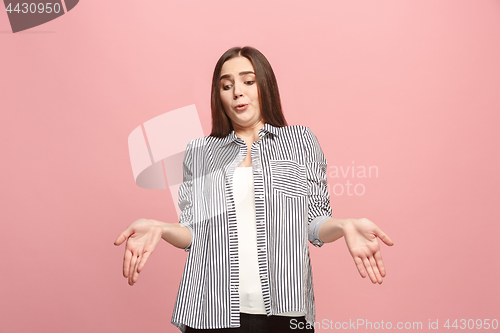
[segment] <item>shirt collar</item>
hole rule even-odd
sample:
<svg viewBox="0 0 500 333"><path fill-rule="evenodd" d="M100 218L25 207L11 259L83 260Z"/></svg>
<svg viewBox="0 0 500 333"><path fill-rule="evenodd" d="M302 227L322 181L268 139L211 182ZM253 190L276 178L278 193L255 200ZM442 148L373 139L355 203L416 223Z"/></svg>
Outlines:
<svg viewBox="0 0 500 333"><path fill-rule="evenodd" d="M260 129L258 133L260 138L268 134L272 134L276 136L279 136L279 128L271 125L267 123L265 123L263 127L263 128ZM222 139L222 143L221 146L224 146L232 142L237 140L238 138L235 134L235 133L233 129L226 137Z"/></svg>

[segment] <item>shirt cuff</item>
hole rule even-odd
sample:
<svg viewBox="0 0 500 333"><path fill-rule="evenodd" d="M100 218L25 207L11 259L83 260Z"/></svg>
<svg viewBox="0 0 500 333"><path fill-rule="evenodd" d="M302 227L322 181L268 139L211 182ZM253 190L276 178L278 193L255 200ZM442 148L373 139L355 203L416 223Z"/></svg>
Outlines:
<svg viewBox="0 0 500 333"><path fill-rule="evenodd" d="M190 244L186 247L183 249L187 252L189 252L190 251L193 239L193 232L191 227L187 225L180 223L184 226L189 229L189 230L191 234L191 240Z"/></svg>
<svg viewBox="0 0 500 333"><path fill-rule="evenodd" d="M324 243L319 239L319 230L322 225L327 221L331 219L331 217L327 216L319 216L314 219L311 222L309 226L308 233L308 238L310 242L312 242L313 245L317 247L321 247Z"/></svg>

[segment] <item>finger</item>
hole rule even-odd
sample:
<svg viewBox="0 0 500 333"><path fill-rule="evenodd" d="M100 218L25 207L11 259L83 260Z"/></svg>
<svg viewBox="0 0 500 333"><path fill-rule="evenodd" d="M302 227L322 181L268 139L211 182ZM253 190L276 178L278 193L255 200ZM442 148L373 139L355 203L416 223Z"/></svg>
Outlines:
<svg viewBox="0 0 500 333"><path fill-rule="evenodd" d="M386 233L385 233L379 228L377 228L375 232L375 233L386 245L390 246L394 245L394 243L389 237Z"/></svg>
<svg viewBox="0 0 500 333"><path fill-rule="evenodd" d="M125 252L123 266L123 276L126 278L128 278L129 274L129 270L131 258L132 258L132 254L130 250L126 249Z"/></svg>
<svg viewBox="0 0 500 333"><path fill-rule="evenodd" d="M367 257L363 258L363 263L368 274L373 284L377 282L375 275L368 259L369 258L365 258Z"/></svg>
<svg viewBox="0 0 500 333"><path fill-rule="evenodd" d="M378 283L381 284L383 281L382 277L380 273L375 260L374 257L370 257L369 260L370 263L373 270Z"/></svg>
<svg viewBox="0 0 500 333"><path fill-rule="evenodd" d="M129 268L129 274L128 276L129 280L129 284L132 285L133 285L133 281L132 280L134 275L135 265L136 267L137 255L134 253L132 253L132 256Z"/></svg>
<svg viewBox="0 0 500 333"><path fill-rule="evenodd" d="M132 233L131 229L127 227L127 229L121 233L115 241L114 243L115 245L119 245L123 243L131 234Z"/></svg>
<svg viewBox="0 0 500 333"><path fill-rule="evenodd" d="M361 277L364 278L366 277L366 275L364 267L362 261L359 257L355 257L357 258L354 258L355 263L359 273L360 273Z"/></svg>
<svg viewBox="0 0 500 333"><path fill-rule="evenodd" d="M149 252L145 252L141 259L140 264L139 264L137 269L138 273L140 273L144 267L146 263L146 262L151 254L151 252L147 251Z"/></svg>
<svg viewBox="0 0 500 333"><path fill-rule="evenodd" d="M139 254L137 257L136 264L133 271L132 282L132 283L136 283L138 279L139 275L139 272L137 270L139 264L142 258Z"/></svg>
<svg viewBox="0 0 500 333"><path fill-rule="evenodd" d="M377 251L374 255L375 260L378 268L382 277L385 277L386 275L386 269L382 259L382 256L380 251Z"/></svg>

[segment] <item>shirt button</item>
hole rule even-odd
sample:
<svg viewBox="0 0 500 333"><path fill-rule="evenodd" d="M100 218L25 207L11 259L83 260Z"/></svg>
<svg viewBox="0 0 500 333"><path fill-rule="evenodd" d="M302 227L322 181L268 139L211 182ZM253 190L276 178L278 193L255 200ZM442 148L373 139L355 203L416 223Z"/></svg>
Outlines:
<svg viewBox="0 0 500 333"><path fill-rule="evenodd" d="M264 279L267 279L267 275L263 275L262 278L262 279L266 280Z"/></svg>
<svg viewBox="0 0 500 333"><path fill-rule="evenodd" d="M318 246L320 246L322 242L319 240L314 240L313 243L313 245Z"/></svg>
<svg viewBox="0 0 500 333"><path fill-rule="evenodd" d="M265 224L264 223L263 221L259 221L261 222L259 223L261 226Z"/></svg>
<svg viewBox="0 0 500 333"><path fill-rule="evenodd" d="M261 194L259 197L260 199L264 199L264 195Z"/></svg>

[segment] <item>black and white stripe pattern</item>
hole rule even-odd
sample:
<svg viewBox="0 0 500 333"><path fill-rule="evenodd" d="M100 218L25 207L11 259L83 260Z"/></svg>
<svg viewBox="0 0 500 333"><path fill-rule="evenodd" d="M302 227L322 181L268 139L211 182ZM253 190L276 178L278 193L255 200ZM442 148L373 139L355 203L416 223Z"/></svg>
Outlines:
<svg viewBox="0 0 500 333"><path fill-rule="evenodd" d="M308 245L308 239L316 246L322 245L318 238L318 232L320 225L332 217L326 179L327 163L316 137L308 127L300 126L274 127L266 123L259 133L259 140L253 143L251 150L254 183L258 256L259 270L265 307L268 315L291 311L305 312L307 322L313 324L315 317L313 287ZM247 145L233 132L224 138L205 137L188 142L184 160L184 180L179 189L180 222L191 230L192 241L185 251L189 251L172 317L172 323L184 333L186 325L197 329L239 327L239 265L246 264L239 262L237 226L232 187L234 171L247 155Z"/></svg>

